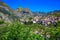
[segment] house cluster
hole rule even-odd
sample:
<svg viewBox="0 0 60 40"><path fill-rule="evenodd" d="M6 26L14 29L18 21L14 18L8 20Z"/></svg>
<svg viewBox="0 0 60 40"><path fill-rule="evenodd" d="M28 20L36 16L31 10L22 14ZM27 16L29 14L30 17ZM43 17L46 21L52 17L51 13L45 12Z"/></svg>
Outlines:
<svg viewBox="0 0 60 40"><path fill-rule="evenodd" d="M33 21L31 22L34 23L38 23L42 25L48 26L51 25L56 26L58 21L60 21L60 17L56 17L50 16L45 17L39 16L37 16L33 18L29 21ZM29 20L26 21L28 22ZM23 21L24 21L24 20L23 19Z"/></svg>
<svg viewBox="0 0 60 40"><path fill-rule="evenodd" d="M57 22L60 21L60 17L58 17L48 16L44 18L40 20L39 21L36 17L35 24L37 22L41 24L46 26L51 25L55 26L56 27L57 26Z"/></svg>
<svg viewBox="0 0 60 40"><path fill-rule="evenodd" d="M51 16L53 17L49 16L45 18L42 20L42 25L49 26L47 25L52 25L56 27L57 26L57 22L58 22L60 18L59 17L55 17Z"/></svg>

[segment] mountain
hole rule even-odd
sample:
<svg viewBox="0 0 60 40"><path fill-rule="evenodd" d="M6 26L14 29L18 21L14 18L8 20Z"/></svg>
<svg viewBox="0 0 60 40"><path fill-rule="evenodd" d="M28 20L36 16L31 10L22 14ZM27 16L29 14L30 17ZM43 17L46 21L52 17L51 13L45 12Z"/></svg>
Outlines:
<svg viewBox="0 0 60 40"><path fill-rule="evenodd" d="M25 8L17 8L15 12L14 13L21 18L26 18L28 16L32 16L33 15L31 11L29 10L31 9Z"/></svg>
<svg viewBox="0 0 60 40"><path fill-rule="evenodd" d="M56 10L52 11L47 13L47 14L53 16L60 16L60 10Z"/></svg>
<svg viewBox="0 0 60 40"><path fill-rule="evenodd" d="M12 20L16 20L14 19L18 18L14 13L12 9L7 5L3 2L0 2L0 18L5 21L8 22L6 21L11 22Z"/></svg>
<svg viewBox="0 0 60 40"><path fill-rule="evenodd" d="M38 16L50 16L48 15L53 16L60 16L60 10L57 10L49 12L45 13L47 12L32 12L29 8L25 8L19 7L15 10L12 10L8 5L3 2L0 2L0 19L5 20L3 21L9 22L19 20L22 18L26 18Z"/></svg>
<svg viewBox="0 0 60 40"><path fill-rule="evenodd" d="M36 16L46 16L48 14L44 12L33 12L33 15Z"/></svg>
<svg viewBox="0 0 60 40"><path fill-rule="evenodd" d="M3 2L0 2L0 18L5 21L7 22L8 21L9 22L19 20L21 18L26 18L34 16L33 15L31 11L29 10L31 9L25 8L18 8L15 10L13 10L7 5Z"/></svg>

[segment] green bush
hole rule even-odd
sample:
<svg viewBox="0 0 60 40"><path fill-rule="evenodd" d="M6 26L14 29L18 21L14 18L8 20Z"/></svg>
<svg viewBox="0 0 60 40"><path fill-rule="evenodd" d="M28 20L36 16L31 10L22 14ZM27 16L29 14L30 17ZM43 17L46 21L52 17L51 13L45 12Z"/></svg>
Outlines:
<svg viewBox="0 0 60 40"><path fill-rule="evenodd" d="M4 22L4 20L0 20L0 24L3 24Z"/></svg>
<svg viewBox="0 0 60 40"><path fill-rule="evenodd" d="M5 27L2 28L0 28L0 40L45 40L46 39L46 40L57 40L60 39L60 28L59 25L57 27L54 27L52 26L52 27L43 27L42 25L39 25L39 24L31 24L31 25L20 24L19 22L15 22L11 24L6 25ZM37 30L39 33L37 34L34 33L34 31L36 31ZM50 35L50 37L47 37L47 35ZM58 23L59 24L59 23ZM43 30L43 31L42 31ZM41 32L42 32L42 33ZM41 36L42 35L42 36Z"/></svg>
<svg viewBox="0 0 60 40"><path fill-rule="evenodd" d="M5 3L1 2L0 1L0 5L5 6L3 7L8 7Z"/></svg>
<svg viewBox="0 0 60 40"><path fill-rule="evenodd" d="M25 25L23 25L17 22L7 25L9 27L7 27L0 29L0 40L44 40L42 36L38 34L31 33L31 32L30 28Z"/></svg>

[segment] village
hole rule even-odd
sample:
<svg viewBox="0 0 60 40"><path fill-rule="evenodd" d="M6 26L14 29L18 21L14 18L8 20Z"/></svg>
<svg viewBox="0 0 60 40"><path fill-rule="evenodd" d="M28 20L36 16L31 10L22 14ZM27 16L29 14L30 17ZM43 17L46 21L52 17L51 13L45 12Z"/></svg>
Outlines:
<svg viewBox="0 0 60 40"><path fill-rule="evenodd" d="M44 16L36 16L30 19L20 19L20 20L22 23L23 25L23 21L24 22L28 23L30 20L33 24L38 23L39 23L39 24L47 26L52 25L55 27L57 26L58 21L60 21L60 17L56 17L50 16L44 17L46 16L42 17Z"/></svg>

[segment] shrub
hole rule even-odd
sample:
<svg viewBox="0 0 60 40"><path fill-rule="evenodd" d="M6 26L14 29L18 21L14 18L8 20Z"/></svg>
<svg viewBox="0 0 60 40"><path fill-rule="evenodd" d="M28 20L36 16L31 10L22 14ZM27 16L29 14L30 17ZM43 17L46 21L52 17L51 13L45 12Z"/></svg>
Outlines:
<svg viewBox="0 0 60 40"><path fill-rule="evenodd" d="M43 37L42 37L38 34L31 33L31 32L30 28L17 22L7 25L9 27L2 28L0 31L0 40L44 40Z"/></svg>
<svg viewBox="0 0 60 40"><path fill-rule="evenodd" d="M0 20L0 24L3 24L4 22L4 20Z"/></svg>

